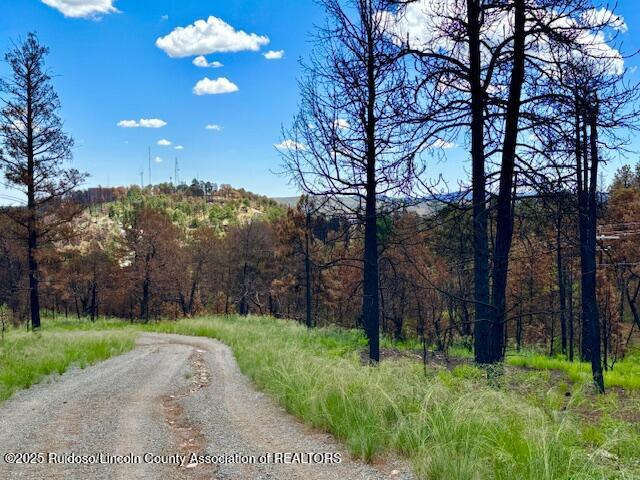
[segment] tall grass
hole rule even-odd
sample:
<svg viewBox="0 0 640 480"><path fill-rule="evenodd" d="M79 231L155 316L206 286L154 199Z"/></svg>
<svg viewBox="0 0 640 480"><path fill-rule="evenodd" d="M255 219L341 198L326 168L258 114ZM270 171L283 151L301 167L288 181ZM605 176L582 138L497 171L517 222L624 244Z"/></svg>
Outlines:
<svg viewBox="0 0 640 480"><path fill-rule="evenodd" d="M591 427L574 414L572 402L578 402L581 396L576 394L567 402L556 392L558 401L532 400L514 390L490 388L474 366L461 366L451 372L444 369L432 369L426 377L420 365L409 360L387 361L376 367L361 365L358 352L363 340L359 333L346 333L335 329L310 331L293 323L260 318L243 319L230 317L180 321L147 327L162 332L206 336L220 339L233 349L241 369L261 388L273 394L292 414L317 427L328 431L343 440L353 454L368 461L377 456L401 453L410 459L419 477L432 480L522 479L527 480L626 478L640 478L640 468L634 443L640 440L640 432L631 425L620 423L599 431L602 436L595 438Z"/></svg>
<svg viewBox="0 0 640 480"><path fill-rule="evenodd" d="M4 342L0 342L0 403L12 396L17 390L27 388L41 381L45 376L56 373L63 374L71 365L82 368L134 348L135 332L58 332L46 331L35 333L12 331L7 332Z"/></svg>
<svg viewBox="0 0 640 480"><path fill-rule="evenodd" d="M591 365L587 362L569 362L562 356L551 357L534 352L524 352L520 355L507 356L506 362L511 365L535 369L538 370L556 370L565 372L570 379L576 382L588 382L591 378ZM625 359L616 363L613 370L604 371L605 387L620 387L628 389L640 389L640 352L635 351L628 354Z"/></svg>

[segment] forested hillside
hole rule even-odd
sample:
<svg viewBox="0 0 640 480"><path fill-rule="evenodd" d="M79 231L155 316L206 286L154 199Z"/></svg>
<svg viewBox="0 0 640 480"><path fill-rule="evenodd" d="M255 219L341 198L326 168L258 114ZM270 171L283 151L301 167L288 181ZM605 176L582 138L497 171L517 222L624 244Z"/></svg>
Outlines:
<svg viewBox="0 0 640 480"><path fill-rule="evenodd" d="M190 185L92 189L75 193L72 198L84 208L63 237L50 242L41 252L43 271L42 304L54 316L90 317L111 316L146 322L151 319L178 318L206 313L264 314L295 319L311 325L362 326L360 309L362 229L350 216L326 212L320 199L302 198L294 209L238 189L195 181ZM413 338L424 342L427 348L445 352L451 347L471 348L473 328L471 296L471 218L464 197L456 204L432 199L429 215L403 210L379 219L381 331L399 340ZM517 201L508 301L507 348L518 351L532 347L551 356L560 354L571 360L581 358L579 256L572 210L566 194L550 196L524 196ZM640 275L636 270L636 219L640 197L640 179L628 166L619 171L608 195L601 198L598 233L598 306L602 322L602 346L605 369L614 368L637 339ZM2 236L2 303L9 307L14 322L26 321L28 308L24 258L19 235ZM9 223L5 223L4 232L16 232Z"/></svg>

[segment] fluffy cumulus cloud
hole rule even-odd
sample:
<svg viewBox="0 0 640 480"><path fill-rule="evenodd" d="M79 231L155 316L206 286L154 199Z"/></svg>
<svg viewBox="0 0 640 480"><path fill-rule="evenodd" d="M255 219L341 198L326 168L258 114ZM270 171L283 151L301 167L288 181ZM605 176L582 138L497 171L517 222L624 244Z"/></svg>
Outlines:
<svg viewBox="0 0 640 480"><path fill-rule="evenodd" d="M418 0L407 5L405 9L396 13L380 12L385 22L384 28L399 41L408 41L414 48L434 52L444 53L465 62L468 55L465 42L454 42L447 33L450 29L450 19L459 18L466 18L466 2L434 0ZM552 9L537 11L539 17L536 21L547 25L552 29L558 29L567 32L573 30L575 42L581 45L580 49L575 50L569 54L576 62L584 62L610 74L620 74L624 69L624 60L619 51L610 44L607 30L626 32L628 27L623 19L605 8L586 10L581 18L574 18L557 12ZM500 12L488 18L482 34L482 40L485 45L495 47L513 34L513 23L512 12ZM551 59L550 48L551 43L547 37L540 35L535 42L529 42L528 48L532 58L540 59L541 67L547 69L553 75L553 68L542 63ZM483 62L488 64L490 57L489 48L484 48L481 53ZM585 24L593 30L584 29Z"/></svg>
<svg viewBox="0 0 640 480"><path fill-rule="evenodd" d="M176 150L184 150L184 146L181 145L177 145L173 148Z"/></svg>
<svg viewBox="0 0 640 480"><path fill-rule="evenodd" d="M202 56L199 56L195 57L192 63L196 66L202 68L219 68L224 66L221 62L217 61L208 62L205 56L200 55Z"/></svg>
<svg viewBox="0 0 640 480"><path fill-rule="evenodd" d="M162 139L157 142L157 144L160 146L168 146L172 145L172 142L166 139Z"/></svg>
<svg viewBox="0 0 640 480"><path fill-rule="evenodd" d="M118 126L122 128L136 128L140 126L138 121L133 120L122 120L117 123L117 127Z"/></svg>
<svg viewBox="0 0 640 480"><path fill-rule="evenodd" d="M156 118L148 119L143 118L139 120L123 120L118 122L117 125L122 128L160 128L166 126L167 122Z"/></svg>
<svg viewBox="0 0 640 480"><path fill-rule="evenodd" d="M305 150L306 146L293 140L289 139L285 139L280 143L274 145L275 148L279 150L286 150L290 151L299 150Z"/></svg>
<svg viewBox="0 0 640 480"><path fill-rule="evenodd" d="M204 128L207 130L217 131L221 131L223 127L219 125L215 124L209 124Z"/></svg>
<svg viewBox="0 0 640 480"><path fill-rule="evenodd" d="M623 17L615 14L611 11L603 7L599 9L594 8L586 11L583 15L583 21L588 24L595 27L605 25L613 28L618 31L624 32L628 32L628 27Z"/></svg>
<svg viewBox="0 0 640 480"><path fill-rule="evenodd" d="M162 163L163 161L163 159L161 157L157 156L154 159L154 161L157 163Z"/></svg>
<svg viewBox="0 0 640 480"><path fill-rule="evenodd" d="M211 16L206 20L198 20L186 27L178 27L167 35L156 40L156 46L161 49L171 57L183 57L197 55L204 55L221 52L257 51L263 46L269 43L269 37L237 30L218 17Z"/></svg>
<svg viewBox="0 0 640 480"><path fill-rule="evenodd" d="M284 50L270 50L263 54L264 57L268 60L275 60L282 59L284 56Z"/></svg>
<svg viewBox="0 0 640 480"><path fill-rule="evenodd" d="M214 80L205 77L205 78L197 82L193 89L193 93L196 95L207 95L231 93L239 91L239 87L225 77L221 77Z"/></svg>
<svg viewBox="0 0 640 480"><path fill-rule="evenodd" d="M106 14L114 13L118 12L114 5L115 0L42 0L43 3L60 11L65 17L78 18L96 18Z"/></svg>

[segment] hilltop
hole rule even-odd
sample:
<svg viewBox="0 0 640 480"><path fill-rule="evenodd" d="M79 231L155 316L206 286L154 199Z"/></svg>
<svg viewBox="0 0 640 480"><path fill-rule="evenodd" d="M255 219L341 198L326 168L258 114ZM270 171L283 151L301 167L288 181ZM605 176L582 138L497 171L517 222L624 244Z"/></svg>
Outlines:
<svg viewBox="0 0 640 480"><path fill-rule="evenodd" d="M73 193L73 200L86 207L87 214L93 217L107 217L112 220L121 220L135 210L144 207L159 210L167 214L174 224L186 230L190 230L203 226L209 226L220 232L229 227L243 223L250 219L259 218L269 221L275 220L283 214L287 208L276 200L224 184L220 185L195 179L189 184L175 185L167 183L142 187L135 185L127 187L94 187Z"/></svg>

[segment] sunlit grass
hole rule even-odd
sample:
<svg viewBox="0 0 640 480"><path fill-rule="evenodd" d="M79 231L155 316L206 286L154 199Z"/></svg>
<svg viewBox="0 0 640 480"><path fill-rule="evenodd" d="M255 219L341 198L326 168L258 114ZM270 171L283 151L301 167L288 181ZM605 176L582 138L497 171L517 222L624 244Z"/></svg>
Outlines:
<svg viewBox="0 0 640 480"><path fill-rule="evenodd" d="M361 334L334 329L310 330L291 322L254 317L227 317L163 322L145 327L156 331L213 337L221 340L233 349L241 369L261 388L275 396L287 410L311 425L330 432L345 443L353 455L369 461L378 456L401 453L411 461L420 478L448 480L465 479L570 479L639 478L640 472L634 442L640 441L638 427L626 422L613 421L596 426L581 419L577 411L586 399L582 389L575 389L567 402L565 395L566 386L551 387L545 372L524 371L514 380L534 388L529 391L489 387L481 370L470 364L459 365L450 371L444 368L430 368L426 377L419 362L406 359L383 362L377 367L362 365L359 356L364 343Z"/></svg>
<svg viewBox="0 0 640 480"><path fill-rule="evenodd" d="M591 367L589 363L577 361L571 362L559 355L551 357L532 350L523 350L519 352L508 352L506 359L508 365L544 371L553 370L564 372L571 381L581 384L591 382ZM327 327L319 330L313 330L301 340L313 348L317 346L330 350L330 354L339 356L347 352L366 349L367 339L361 330ZM604 371L605 387L621 387L627 389L640 389L640 349L626 354L624 359L615 363L613 370ZM126 328L133 329L147 328L154 329L156 324L152 323L147 326L112 318L101 318L91 323L86 317L79 320L75 318L64 319L60 318L56 320L49 319L43 324L45 329L60 330L110 330ZM381 335L380 348L421 353L423 347L418 339L413 337L402 341L397 341L386 335ZM447 353L450 358L473 359L473 352L465 346L455 344L448 347ZM252 322L260 322L268 324L274 320L252 316ZM319 331L322 335L314 335ZM288 326L291 322L285 322Z"/></svg>
<svg viewBox="0 0 640 480"><path fill-rule="evenodd" d="M513 365L496 385L488 386L485 372L470 362L448 367L429 365L426 376L419 361L401 357L374 367L363 365L360 359L367 342L361 331L330 328L309 330L294 322L258 317L245 318L230 316L159 322L146 325L106 319L96 321L60 320L47 323L50 333L73 334L73 330L102 330L108 333L144 331L154 331L217 338L231 347L243 372L260 388L272 394L290 412L311 425L330 432L345 443L353 455L370 461L379 456L403 454L411 461L418 476L425 479L614 479L640 478L637 446L640 442L640 429L633 412L640 409L640 397L614 392L600 397L592 392L588 365L569 362L527 351L518 356L509 355L507 364ZM606 375L608 384L636 388L634 381L640 359L632 355ZM401 351L421 349L418 341L399 342L383 337L381 347ZM471 352L462 345L450 349L449 356L470 358ZM551 375L555 370L567 376Z"/></svg>
<svg viewBox="0 0 640 480"><path fill-rule="evenodd" d="M71 365L82 368L134 348L135 332L62 332L46 331L35 333L11 330L6 333L4 341L0 343L0 403L12 396L17 390L27 388L39 382L49 374L63 374Z"/></svg>
<svg viewBox="0 0 640 480"><path fill-rule="evenodd" d="M532 352L524 352L523 354L508 356L506 361L510 365L529 368L540 370L555 370L563 372L573 381L581 383L586 382L590 382L592 377L591 368L590 363L577 361L571 362L560 356L552 357ZM623 359L615 364L613 370L605 371L604 373L605 387L621 387L627 389L640 389L640 354L637 352L632 352Z"/></svg>

